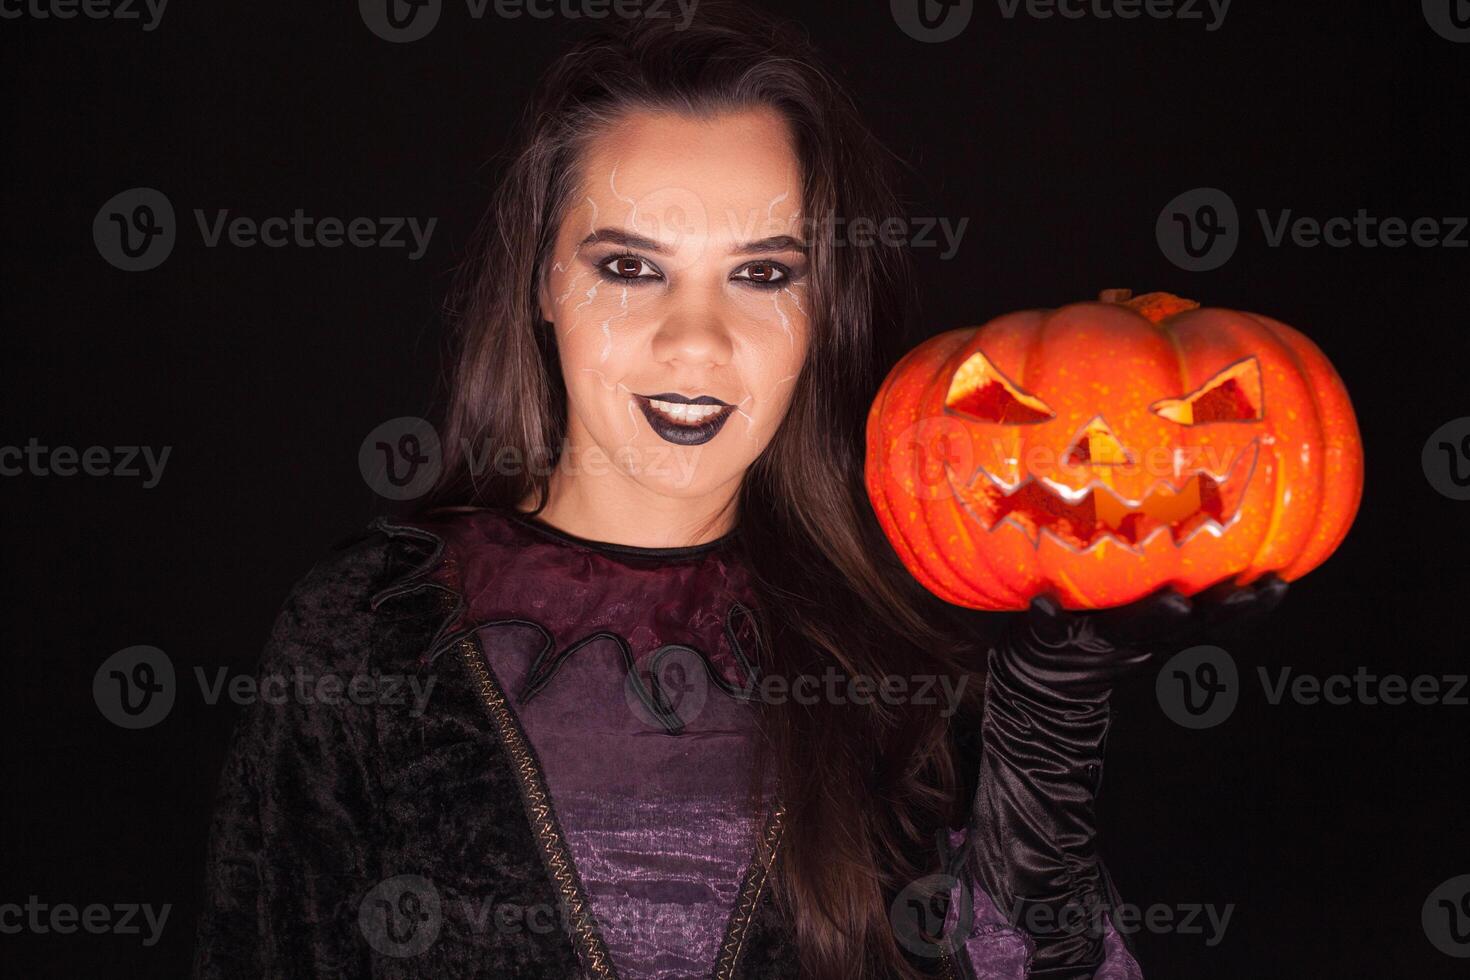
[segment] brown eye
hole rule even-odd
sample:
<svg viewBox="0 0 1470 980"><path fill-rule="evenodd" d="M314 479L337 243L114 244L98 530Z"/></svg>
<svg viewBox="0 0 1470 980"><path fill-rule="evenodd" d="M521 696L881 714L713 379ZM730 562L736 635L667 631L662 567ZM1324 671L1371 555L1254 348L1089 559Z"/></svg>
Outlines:
<svg viewBox="0 0 1470 980"><path fill-rule="evenodd" d="M662 278L657 269L644 259L633 255L617 255L601 262L600 267L613 277L622 280L657 279Z"/></svg>
<svg viewBox="0 0 1470 980"><path fill-rule="evenodd" d="M732 279L742 280L756 285L765 286L775 285L786 281L789 275L788 269L778 263L770 262L753 262L741 267L732 275Z"/></svg>

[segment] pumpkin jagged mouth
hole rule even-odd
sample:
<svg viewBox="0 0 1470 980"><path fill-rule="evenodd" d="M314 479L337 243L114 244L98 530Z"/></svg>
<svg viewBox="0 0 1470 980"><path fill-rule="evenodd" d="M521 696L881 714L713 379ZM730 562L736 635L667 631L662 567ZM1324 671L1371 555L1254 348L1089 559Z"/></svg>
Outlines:
<svg viewBox="0 0 1470 980"><path fill-rule="evenodd" d="M1044 478L1030 476L1010 486L978 465L967 488L955 487L958 497L986 529L993 532L1005 523L1018 527L1038 548L1043 532L1073 550L1085 551L1108 539L1137 552L1155 535L1167 531L1177 546L1199 533L1222 534L1235 518L1259 452L1255 439L1239 454L1224 476L1199 468L1178 484L1159 479L1139 500L1129 500L1096 480L1077 490Z"/></svg>

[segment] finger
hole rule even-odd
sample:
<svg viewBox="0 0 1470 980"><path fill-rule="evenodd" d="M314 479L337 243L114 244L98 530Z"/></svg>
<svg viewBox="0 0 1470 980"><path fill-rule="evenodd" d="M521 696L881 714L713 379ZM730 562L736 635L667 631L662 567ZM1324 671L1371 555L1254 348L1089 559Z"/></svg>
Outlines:
<svg viewBox="0 0 1470 980"><path fill-rule="evenodd" d="M1276 609L1284 600L1289 588L1289 583L1272 571L1254 583L1256 598L1255 608L1262 614L1268 613Z"/></svg>
<svg viewBox="0 0 1470 980"><path fill-rule="evenodd" d="M1281 603L1289 586L1272 572L1247 586L1238 586L1229 581L1221 583L1211 589L1212 601L1200 604L1202 626L1207 628L1228 627L1232 631L1253 626Z"/></svg>
<svg viewBox="0 0 1470 980"><path fill-rule="evenodd" d="M1243 588L1219 609L1219 620L1228 625L1232 631L1252 629L1282 603L1289 585L1277 576L1272 574L1263 577L1251 585Z"/></svg>
<svg viewBox="0 0 1470 980"><path fill-rule="evenodd" d="M1119 610L1066 610L1054 596L1046 595L1033 599L1028 609L1028 624L1037 642L1050 649L1061 652L1069 651L1089 662L1096 662L1099 657L1111 657L1120 650L1125 657L1129 652L1131 635L1126 637L1117 634L1110 618Z"/></svg>
<svg viewBox="0 0 1470 980"><path fill-rule="evenodd" d="M1068 644L1073 640L1079 625L1072 614L1063 608L1058 600L1050 594L1042 594L1033 598L1028 607L1026 615L1027 624L1038 641L1048 646L1062 646Z"/></svg>
<svg viewBox="0 0 1470 980"><path fill-rule="evenodd" d="M1240 609L1259 605L1264 609L1274 608L1285 594L1288 584L1272 571L1260 577L1248 585L1238 585L1232 577L1218 582L1196 595L1197 603L1210 606L1219 605Z"/></svg>
<svg viewBox="0 0 1470 980"><path fill-rule="evenodd" d="M1117 645L1130 645L1140 640L1154 642L1171 638L1190 623L1194 607L1192 600L1171 587L1165 587L1135 602L1099 613L1098 631Z"/></svg>
<svg viewBox="0 0 1470 980"><path fill-rule="evenodd" d="M1242 593L1249 591L1249 587L1243 587L1237 584L1233 576L1218 581L1197 593L1194 598L1200 611L1216 607L1228 602Z"/></svg>

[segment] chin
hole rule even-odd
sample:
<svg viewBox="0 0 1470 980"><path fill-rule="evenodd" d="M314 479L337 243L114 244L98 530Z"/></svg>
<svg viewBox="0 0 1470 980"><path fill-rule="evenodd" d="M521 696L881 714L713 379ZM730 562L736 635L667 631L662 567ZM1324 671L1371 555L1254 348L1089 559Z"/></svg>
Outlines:
<svg viewBox="0 0 1470 980"><path fill-rule="evenodd" d="M723 468L720 473L704 472L702 467L696 467L696 471L692 477L684 475L688 471L680 468L679 462L675 461L668 465L674 472L652 474L632 474L638 483L645 488L662 496L678 499L696 499L713 493L733 479L738 479L744 470L726 472Z"/></svg>

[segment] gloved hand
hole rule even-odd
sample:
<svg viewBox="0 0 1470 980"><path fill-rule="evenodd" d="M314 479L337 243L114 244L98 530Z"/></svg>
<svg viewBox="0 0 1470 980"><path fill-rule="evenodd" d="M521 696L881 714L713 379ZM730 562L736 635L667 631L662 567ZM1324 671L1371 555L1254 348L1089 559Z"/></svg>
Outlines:
<svg viewBox="0 0 1470 980"><path fill-rule="evenodd" d="M1036 948L1031 975L1036 980L1087 980L1103 961L1104 916L1119 902L1099 855L1095 801L1101 784L1112 688L1123 679L1140 671L1159 654L1170 652L1226 624L1239 625L1258 619L1280 603L1288 586L1281 579L1269 575L1246 587L1222 585L1191 599L1167 589L1121 608L1071 613L1047 596L1035 599L1026 613L1015 617L1002 641L990 651L980 776L970 831L972 871L1005 917L1032 935Z"/></svg>

